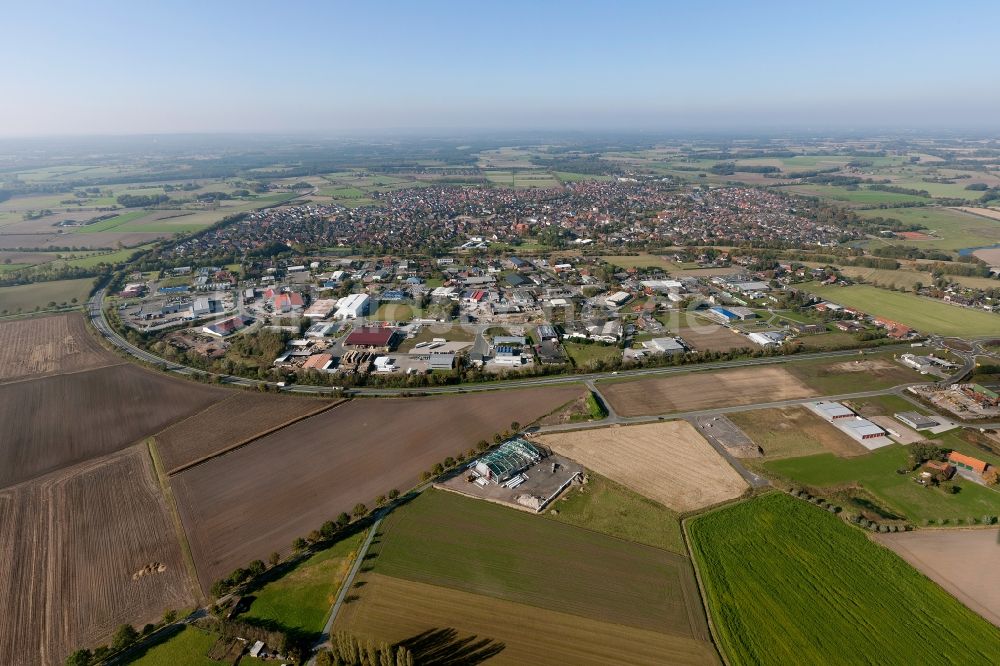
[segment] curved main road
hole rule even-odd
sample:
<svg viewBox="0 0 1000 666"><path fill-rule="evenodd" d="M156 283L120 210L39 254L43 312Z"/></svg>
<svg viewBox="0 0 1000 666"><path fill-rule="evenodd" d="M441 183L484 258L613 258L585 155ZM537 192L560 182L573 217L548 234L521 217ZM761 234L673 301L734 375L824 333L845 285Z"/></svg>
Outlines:
<svg viewBox="0 0 1000 666"><path fill-rule="evenodd" d="M438 387L386 388L357 387L344 390L346 394L364 396L396 396L408 394L428 395L524 388L551 385L591 382L612 377L639 377L678 374L709 370L776 364L797 360L850 357L859 355L859 350L837 351L757 358L682 366L674 366L603 372L552 376ZM216 374L168 361L130 343L113 329L107 320L103 310L105 291L103 287L88 301L88 315L96 330L112 345L139 360L177 374L189 376L205 375L218 376L223 383L246 387L257 387L263 385L278 389L277 383L223 374ZM289 386L281 387L281 391L308 394L325 394L335 390L331 387L293 384ZM879 351L908 348L910 345L893 345L878 348Z"/></svg>

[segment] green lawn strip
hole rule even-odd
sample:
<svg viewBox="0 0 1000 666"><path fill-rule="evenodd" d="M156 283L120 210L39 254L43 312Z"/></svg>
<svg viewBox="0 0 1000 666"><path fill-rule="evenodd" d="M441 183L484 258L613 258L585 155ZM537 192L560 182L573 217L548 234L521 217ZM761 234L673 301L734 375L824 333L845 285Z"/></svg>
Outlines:
<svg viewBox="0 0 1000 666"><path fill-rule="evenodd" d="M572 489L561 499L552 504L545 517L565 523L593 530L638 543L656 547L686 555L678 516L675 512L611 480L592 472L588 472L589 483Z"/></svg>
<svg viewBox="0 0 1000 666"><path fill-rule="evenodd" d="M149 647L142 647L140 653L136 653L130 662L142 666L176 666L182 664L186 666L211 666L222 665L227 663L210 659L206 656L219 637L216 633L208 632L190 625L183 625L181 631L170 636L161 642L157 640L151 641Z"/></svg>
<svg viewBox="0 0 1000 666"><path fill-rule="evenodd" d="M947 304L943 302L910 294L897 292L866 285L854 285L846 287L830 286L810 283L802 286L805 290L836 303L858 309L870 315L882 317L899 322L923 332L964 337L997 334L1000 330L1000 316L982 311Z"/></svg>
<svg viewBox="0 0 1000 666"><path fill-rule="evenodd" d="M143 210L140 210L123 213L102 221L80 227L74 233L86 234L110 231L147 215L149 211Z"/></svg>
<svg viewBox="0 0 1000 666"><path fill-rule="evenodd" d="M914 482L912 473L898 474L896 470L909 467L907 448L901 445L894 444L855 458L840 458L828 453L763 462L762 466L765 471L780 478L819 489L840 489L856 485L880 499L888 509L917 525L926 520L941 521L946 518L951 522L1000 514L1000 492L957 477L954 482L961 490L956 494L950 494L941 488L927 487Z"/></svg>
<svg viewBox="0 0 1000 666"><path fill-rule="evenodd" d="M296 565L281 577L269 582L252 593L254 599L249 609L241 618L248 620L274 621L287 629L294 629L308 633L321 631L344 578L364 537L364 533L360 532L335 543L330 547L314 554Z"/></svg>
<svg viewBox="0 0 1000 666"><path fill-rule="evenodd" d="M584 344L580 343L564 342L564 348L567 353L573 360L577 367L585 367L590 363L596 361L608 361L620 357L622 353L621 349L615 345L607 345L596 343Z"/></svg>
<svg viewBox="0 0 1000 666"><path fill-rule="evenodd" d="M993 664L1000 649L1000 630L981 618L886 548L881 547L834 515L782 493L773 493L692 519L687 527L719 646L731 664Z"/></svg>

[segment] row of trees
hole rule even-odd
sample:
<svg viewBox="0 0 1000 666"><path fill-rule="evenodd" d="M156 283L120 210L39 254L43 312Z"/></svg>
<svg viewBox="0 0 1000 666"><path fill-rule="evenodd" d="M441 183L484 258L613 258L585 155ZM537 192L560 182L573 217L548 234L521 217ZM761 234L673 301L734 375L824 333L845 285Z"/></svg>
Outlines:
<svg viewBox="0 0 1000 666"><path fill-rule="evenodd" d="M93 650L86 648L76 650L68 656L65 663L69 666L91 666L102 663L111 656L126 651L134 645L142 638L162 627L174 623L178 617L176 611L168 610L159 623L155 624L150 623L145 625L141 632L137 630L130 624L123 624L118 627L113 635L110 644L99 646Z"/></svg>
<svg viewBox="0 0 1000 666"><path fill-rule="evenodd" d="M413 653L403 645L394 646L387 643L377 643L370 639L363 641L359 638L347 632L337 632L330 637L331 649L320 652L317 656L316 661L317 666L411 666L415 663Z"/></svg>

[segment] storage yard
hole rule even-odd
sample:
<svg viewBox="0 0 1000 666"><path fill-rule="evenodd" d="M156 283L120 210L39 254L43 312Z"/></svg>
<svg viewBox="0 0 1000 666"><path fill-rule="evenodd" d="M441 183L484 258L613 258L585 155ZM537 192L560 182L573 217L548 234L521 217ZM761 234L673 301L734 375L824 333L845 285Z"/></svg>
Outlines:
<svg viewBox="0 0 1000 666"><path fill-rule="evenodd" d="M762 449L764 457L771 459L800 456L828 452L843 458L867 454L867 449L802 406L789 407L757 410L730 414L729 418L737 425Z"/></svg>
<svg viewBox="0 0 1000 666"><path fill-rule="evenodd" d="M525 663L523 655L540 650L528 663L565 662L565 656L542 657L561 645L579 641L569 649L586 663L608 663L603 657L618 648L612 660L651 663L650 645L660 645L662 650L653 662L708 663L716 662L692 572L687 558L443 491L428 491L388 518L381 528L371 573L363 573L357 600L348 605L335 628L368 629L386 640L418 636L424 632L453 627L461 639L473 634L496 653L498 663ZM541 622L528 632L515 631L535 618ZM553 646L540 645L540 639L549 635L551 621ZM625 642L626 637L649 637L635 645ZM424 600L411 607L410 600L418 595ZM495 613L502 613L505 621L497 624ZM412 611L427 606L428 615Z"/></svg>
<svg viewBox="0 0 1000 666"><path fill-rule="evenodd" d="M123 622L142 623L158 621L165 610L186 608L194 602L191 584L174 528L159 492L146 447L140 445L0 492L0 533L18 537L4 539L0 549L0 650L6 663L62 664L69 653L80 646L104 640Z"/></svg>
<svg viewBox="0 0 1000 666"><path fill-rule="evenodd" d="M674 421L632 426L619 426L545 435L538 438L544 445L625 486L678 512L682 512L711 505L740 496L749 487L743 479L688 422Z"/></svg>
<svg viewBox="0 0 1000 666"><path fill-rule="evenodd" d="M759 401L764 394L771 401L804 398L818 395L815 391L782 367L765 366L706 372L696 372L631 381L599 382L599 388L620 416L644 416L749 404Z"/></svg>
<svg viewBox="0 0 1000 666"><path fill-rule="evenodd" d="M1000 529L943 530L927 530L890 534L878 534L875 538L956 597L968 607L995 625L1000 626L1000 569L997 565L1000 546Z"/></svg>
<svg viewBox="0 0 1000 666"><path fill-rule="evenodd" d="M256 558L265 558L271 551L288 551L293 539L306 534L333 517L361 502L371 506L376 497L394 488L404 491L418 483L420 474L442 460L473 448L476 442L508 428L513 419L526 424L578 397L582 389L576 386L517 390L439 398L356 400L284 428L246 446L170 477L203 586L207 587L218 578Z"/></svg>

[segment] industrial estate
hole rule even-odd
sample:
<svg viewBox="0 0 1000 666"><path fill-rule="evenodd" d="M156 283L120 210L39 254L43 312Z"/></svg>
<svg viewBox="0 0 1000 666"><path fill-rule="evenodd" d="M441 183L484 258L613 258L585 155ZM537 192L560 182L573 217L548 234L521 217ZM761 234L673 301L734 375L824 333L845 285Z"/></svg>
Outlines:
<svg viewBox="0 0 1000 666"><path fill-rule="evenodd" d="M1000 143L995 139L627 140L478 141L461 149L434 140L365 148L321 142L248 151L225 140L187 156L150 147L98 159L84 148L0 159L0 632L2 661L15 664L605 664L996 663L1000 650L1000 316Z"/></svg>

